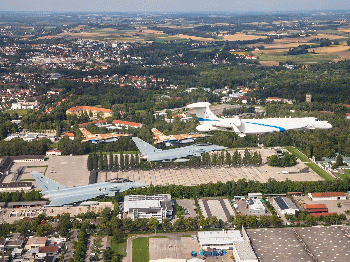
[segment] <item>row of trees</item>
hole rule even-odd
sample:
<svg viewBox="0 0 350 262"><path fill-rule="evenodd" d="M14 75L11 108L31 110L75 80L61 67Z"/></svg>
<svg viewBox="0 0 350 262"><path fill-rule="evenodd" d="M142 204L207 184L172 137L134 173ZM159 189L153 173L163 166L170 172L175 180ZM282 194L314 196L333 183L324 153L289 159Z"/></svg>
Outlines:
<svg viewBox="0 0 350 262"><path fill-rule="evenodd" d="M130 189L122 194L117 195L117 199L121 200L120 196L132 194L143 194L147 195L160 194L170 194L175 198L193 198L214 197L223 196L231 198L238 195L247 195L251 192L260 192L264 194L277 194L289 192L301 192L305 193L314 192L348 192L350 183L349 179L342 180L322 181L292 181L288 180L284 181L277 181L273 179L270 179L265 183L249 180L241 179L236 182L234 181L229 181L225 183L220 182L216 183L202 184L194 186L171 185L161 186L156 186L150 185L149 187L145 188Z"/></svg>
<svg viewBox="0 0 350 262"><path fill-rule="evenodd" d="M0 157L5 156L29 155L45 155L46 151L49 149L50 145L51 142L47 139L44 138L39 140L34 140L30 142L25 141L21 139L14 139L10 141L0 141Z"/></svg>
<svg viewBox="0 0 350 262"><path fill-rule="evenodd" d="M7 202L5 203L11 202L30 201L36 201L41 200L41 195L40 191L32 190L33 191L26 192L22 191L10 192L6 192L0 193L0 202Z"/></svg>
<svg viewBox="0 0 350 262"><path fill-rule="evenodd" d="M79 231L78 236L78 241L73 243L74 253L74 262L80 262L84 261L85 254L87 250L88 246L87 245L88 239L88 235L84 226L82 226Z"/></svg>
<svg viewBox="0 0 350 262"><path fill-rule="evenodd" d="M319 222L330 225L336 224L340 224L342 220L345 220L346 218L345 214L333 214L316 217L315 217L310 214L306 212L301 212L294 215L289 215L287 214L285 215L286 219L292 223L302 223L302 222L308 225L316 225L318 221Z"/></svg>
<svg viewBox="0 0 350 262"><path fill-rule="evenodd" d="M236 214L231 220L234 224L236 228L241 228L242 226L247 227L260 227L277 226L281 226L283 221L275 214L271 216L259 216L259 217L252 215L244 215Z"/></svg>
<svg viewBox="0 0 350 262"><path fill-rule="evenodd" d="M111 153L107 156L101 152L98 154L95 153L89 154L87 162L87 167L89 171L93 170L124 170L138 168L145 169L163 167L163 168L170 167L178 167L182 166L191 167L197 167L225 165L229 166L254 165L262 165L262 158L260 152L256 151L252 153L247 148L244 152L243 158L240 152L236 150L232 155L229 151L225 151L210 153L206 152L200 157L192 157L189 161L180 163L172 163L168 162L164 163L140 161L140 158L138 154L124 154L122 153L114 155Z"/></svg>

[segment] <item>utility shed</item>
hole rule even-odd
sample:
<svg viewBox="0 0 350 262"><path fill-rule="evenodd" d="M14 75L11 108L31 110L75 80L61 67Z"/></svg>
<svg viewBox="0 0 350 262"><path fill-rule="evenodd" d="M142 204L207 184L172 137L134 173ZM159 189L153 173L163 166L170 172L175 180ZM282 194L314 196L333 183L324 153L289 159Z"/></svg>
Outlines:
<svg viewBox="0 0 350 262"><path fill-rule="evenodd" d="M312 213L327 213L328 211L328 209L326 205L324 204L306 204L304 207L307 212Z"/></svg>
<svg viewBox="0 0 350 262"><path fill-rule="evenodd" d="M344 192L324 192L322 193L308 193L308 197L313 201L317 201L332 200L346 200L346 196Z"/></svg>
<svg viewBox="0 0 350 262"><path fill-rule="evenodd" d="M275 197L273 200L279 212L284 215L286 214L290 215L294 215L299 210L297 207L289 198L285 197Z"/></svg>
<svg viewBox="0 0 350 262"><path fill-rule="evenodd" d="M262 193L248 193L248 199L262 199Z"/></svg>

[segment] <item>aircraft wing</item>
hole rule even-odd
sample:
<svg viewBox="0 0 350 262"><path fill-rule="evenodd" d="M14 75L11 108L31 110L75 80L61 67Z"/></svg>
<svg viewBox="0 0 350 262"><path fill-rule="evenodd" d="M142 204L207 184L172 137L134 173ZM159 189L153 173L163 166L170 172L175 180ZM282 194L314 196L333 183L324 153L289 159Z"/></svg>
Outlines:
<svg viewBox="0 0 350 262"><path fill-rule="evenodd" d="M108 192L95 191L93 192L80 193L79 195L74 195L64 192L60 194L53 195L52 197L49 197L50 203L48 206L60 206L67 205L91 199L100 196L108 194L106 193Z"/></svg>
<svg viewBox="0 0 350 262"><path fill-rule="evenodd" d="M183 147L185 148L172 149L168 150L164 150L160 153L149 154L147 160L150 161L173 161L177 159L184 158L186 158L194 156L199 156L202 154L198 151L190 150L187 149L189 148Z"/></svg>

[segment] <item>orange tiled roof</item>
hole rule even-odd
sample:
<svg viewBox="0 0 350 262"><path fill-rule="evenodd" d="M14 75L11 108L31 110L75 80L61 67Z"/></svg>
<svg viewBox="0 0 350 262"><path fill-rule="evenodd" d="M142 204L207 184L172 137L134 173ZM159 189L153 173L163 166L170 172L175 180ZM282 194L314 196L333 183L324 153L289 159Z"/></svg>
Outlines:
<svg viewBox="0 0 350 262"><path fill-rule="evenodd" d="M75 137L74 133L70 132L66 132L64 136L73 137Z"/></svg>
<svg viewBox="0 0 350 262"><path fill-rule="evenodd" d="M103 108L87 106L76 106L78 107L73 107L67 110L69 112L75 112L85 110L92 111L96 111L101 112L108 113L112 114L113 112L112 110Z"/></svg>
<svg viewBox="0 0 350 262"><path fill-rule="evenodd" d="M305 209L323 209L328 207L324 204L307 204L303 207L305 207Z"/></svg>
<svg viewBox="0 0 350 262"><path fill-rule="evenodd" d="M83 127L88 125L91 124L96 124L103 123L107 122L107 119L102 119L104 120L99 120L86 123L79 124L79 127Z"/></svg>
<svg viewBox="0 0 350 262"><path fill-rule="evenodd" d="M325 192L321 193L311 193L311 196L314 197L336 197L345 196L345 193L343 192Z"/></svg>
<svg viewBox="0 0 350 262"><path fill-rule="evenodd" d="M141 123L132 122L119 120L115 120L111 123L115 124L119 124L121 125L132 126L137 127L141 126Z"/></svg>

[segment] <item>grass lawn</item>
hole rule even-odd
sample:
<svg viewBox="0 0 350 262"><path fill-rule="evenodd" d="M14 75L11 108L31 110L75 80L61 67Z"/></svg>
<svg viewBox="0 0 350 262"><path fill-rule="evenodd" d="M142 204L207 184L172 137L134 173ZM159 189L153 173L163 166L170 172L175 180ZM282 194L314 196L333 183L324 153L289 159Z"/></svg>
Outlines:
<svg viewBox="0 0 350 262"><path fill-rule="evenodd" d="M304 163L305 163L305 165L312 169L315 172L320 176L327 181L334 180L334 178L324 170L314 163L309 163L311 162L309 158L301 152L295 148L290 146L289 146L285 148Z"/></svg>
<svg viewBox="0 0 350 262"><path fill-rule="evenodd" d="M148 262L149 260L149 238L147 237L141 237L134 239L132 245L132 257L133 261L142 262Z"/></svg>
<svg viewBox="0 0 350 262"><path fill-rule="evenodd" d="M127 243L126 242L122 243L115 243L111 238L110 246L111 250L112 250L116 253L124 256L125 258L126 254L126 247Z"/></svg>
<svg viewBox="0 0 350 262"><path fill-rule="evenodd" d="M305 165L306 165L312 169L314 171L320 176L326 180L326 181L330 181L335 179L324 170L314 163L305 163Z"/></svg>
<svg viewBox="0 0 350 262"><path fill-rule="evenodd" d="M12 114L16 113L20 116L26 115L28 110L20 109L16 109L18 110L7 110L6 113Z"/></svg>
<svg viewBox="0 0 350 262"><path fill-rule="evenodd" d="M339 58L337 55L329 54L312 54L308 53L308 54L293 55L275 54L259 54L258 56L260 61L269 61L282 62L284 63L288 61L292 61L296 63L313 63L329 61Z"/></svg>
<svg viewBox="0 0 350 262"><path fill-rule="evenodd" d="M305 156L305 155L295 148L290 146L289 146L285 148L287 149L287 150L302 161L303 162L311 162L309 158Z"/></svg>
<svg viewBox="0 0 350 262"><path fill-rule="evenodd" d="M342 179L350 178L350 170L348 169L344 169L344 174L337 173L338 176Z"/></svg>

